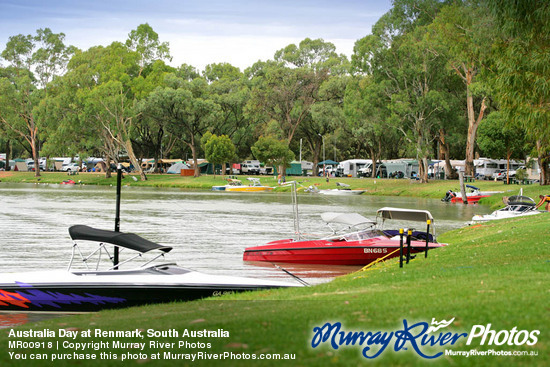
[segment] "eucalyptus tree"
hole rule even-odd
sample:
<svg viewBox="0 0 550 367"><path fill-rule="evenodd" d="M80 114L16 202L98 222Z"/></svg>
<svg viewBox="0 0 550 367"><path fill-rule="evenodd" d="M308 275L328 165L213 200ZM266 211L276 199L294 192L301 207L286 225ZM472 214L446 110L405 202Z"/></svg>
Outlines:
<svg viewBox="0 0 550 367"><path fill-rule="evenodd" d="M203 74L206 79L210 84L209 88L212 100L220 107L220 112L216 121L209 129L212 133L220 135L227 135L233 142L238 150L239 156L243 158L250 156L250 147L257 137L254 134L255 129L253 125L254 120L251 114L246 113L246 107L250 97L250 91L249 82L244 76L240 69L227 63L207 65Z"/></svg>
<svg viewBox="0 0 550 367"><path fill-rule="evenodd" d="M318 96L318 100L311 108L310 115L301 125L299 129L300 137L304 137L312 155L313 169L313 174L317 176L319 168L318 163L321 157L321 151L323 143L327 146L331 145L335 153L337 148L341 150L348 147L351 142L347 140L339 141L339 134L345 122L345 118L343 110L344 100L344 95L348 81L346 76L337 75L331 76L323 82L319 90Z"/></svg>
<svg viewBox="0 0 550 367"><path fill-rule="evenodd" d="M284 175L285 173L284 169L289 166L291 162L295 157L294 153L290 150L288 142L285 140L280 140L272 136L261 136L255 144L251 148L254 155L257 159L269 165L276 166L278 167L279 174Z"/></svg>
<svg viewBox="0 0 550 367"><path fill-rule="evenodd" d="M236 151L235 146L231 140L227 135L222 135L218 136L212 133L207 140L204 145L205 156L207 160L215 166L216 164L222 164L222 175L224 175L226 170L226 163L231 161L235 159ZM214 168L214 174L215 172L215 167Z"/></svg>
<svg viewBox="0 0 550 367"><path fill-rule="evenodd" d="M525 159L526 137L522 127L508 122L505 114L500 111L490 113L487 117L486 120L479 130L478 144L480 149L484 155L495 158L506 157L507 163L507 172L510 168L510 159ZM507 175L507 180L509 184L509 175Z"/></svg>
<svg viewBox="0 0 550 367"><path fill-rule="evenodd" d="M198 165L198 151L201 137L214 122L219 114L219 107L210 97L208 83L202 78L197 78L190 81L178 77L174 74L167 74L164 85L156 88L153 92L148 95L144 102L145 111L149 117L163 123L168 132L185 144L191 151L194 163L194 174L197 178L200 173Z"/></svg>
<svg viewBox="0 0 550 367"><path fill-rule="evenodd" d="M56 76L62 74L70 56L76 48L64 45L65 34L61 33L55 34L48 28L36 30L36 36L20 34L10 37L1 56L9 65L10 72L1 76L0 81L0 123L17 134L27 143L27 147L35 163L35 175L40 177L39 152L39 135L42 127L41 121L35 116L35 108L48 93L48 83Z"/></svg>
<svg viewBox="0 0 550 367"><path fill-rule="evenodd" d="M289 143L293 140L299 126L309 115L311 106L317 101L317 92L322 82L326 76L319 76L312 70L305 68L289 68L279 64L278 65L269 67L264 70L265 74L254 82L250 104L251 108L256 112L257 116L263 116L264 121L275 121L286 138Z"/></svg>
<svg viewBox="0 0 550 367"><path fill-rule="evenodd" d="M156 60L146 68L134 83L134 89L137 100L136 106L138 113L137 119L135 123L135 133L132 140L137 153L141 158L152 157L155 162L168 156L178 140L173 136L167 132L165 121L153 118L147 114L147 106L146 97L158 87L163 85L165 77L169 74L176 72L176 68L167 65L161 60ZM159 165L155 164L154 171L158 173Z"/></svg>
<svg viewBox="0 0 550 367"><path fill-rule="evenodd" d="M153 63L157 60L171 60L169 45L167 42L160 42L158 35L148 23L145 23L140 25L134 30L130 32L126 41L126 46L132 51L136 52L139 56L138 65L139 63L139 69L138 76L140 76L145 68Z"/></svg>
<svg viewBox="0 0 550 367"><path fill-rule="evenodd" d="M443 81L444 72L442 59L438 54L430 52L430 48L426 38L426 27L431 21L440 7L439 2L430 0L402 0L394 2L394 7L379 20L373 28L373 35L368 37L356 47L353 62L361 71L372 74L375 82L383 86L389 110L388 121L400 121L394 125L412 146L419 161L420 178L423 183L427 181L428 158L432 152L437 129L440 124L440 114L448 108L447 96Z"/></svg>
<svg viewBox="0 0 550 367"><path fill-rule="evenodd" d="M346 142L351 146L355 145L357 150L365 149L372 160L373 164L372 171L372 177L375 177L377 170L377 163L383 156L389 146L395 145L398 141L396 137L397 130L394 124L391 120L391 116L385 96L383 84L375 82L372 76L368 75L356 75L350 81L345 91L344 110L346 121L345 125L345 130L349 131L350 140Z"/></svg>
<svg viewBox="0 0 550 367"><path fill-rule="evenodd" d="M336 127L341 126L344 120L342 110L347 71L349 67L349 62L346 56L337 53L335 45L322 39L314 39L306 38L297 45L291 44L277 51L273 57L276 62L291 70L303 70L304 81L309 83L309 90L304 90L305 94L298 97L298 103L293 105L294 109L289 115L294 116L294 125L291 121L281 125L282 129L289 132L289 144L296 133L305 138L311 152L314 165L314 173L317 173L319 157L324 138L329 131L334 132ZM294 130L287 128L293 126Z"/></svg>
<svg viewBox="0 0 550 367"><path fill-rule="evenodd" d="M495 55L496 72L491 82L495 87L496 97L507 120L523 127L531 139L535 141L535 151L541 171L540 184L545 185L550 185L550 157L548 153L550 149L550 89L548 81L550 80L550 53L547 48L550 43L550 8L547 2L536 0L513 1L493 0L484 0L493 16L501 34L495 46Z"/></svg>
<svg viewBox="0 0 550 367"><path fill-rule="evenodd" d="M465 100L468 130L467 134L465 158L465 174L474 176L474 168L475 142L478 129L486 113L489 90L485 83L488 65L495 32L493 19L488 13L487 8L475 0L455 1L443 7L430 26L431 36L431 42L445 49L444 57L447 58L448 67L458 75L462 81L466 91Z"/></svg>

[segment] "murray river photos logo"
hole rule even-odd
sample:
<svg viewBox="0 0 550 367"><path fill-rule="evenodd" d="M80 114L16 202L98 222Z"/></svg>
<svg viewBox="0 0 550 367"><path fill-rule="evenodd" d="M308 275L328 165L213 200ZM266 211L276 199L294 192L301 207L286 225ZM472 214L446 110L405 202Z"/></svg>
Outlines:
<svg viewBox="0 0 550 367"><path fill-rule="evenodd" d="M345 346L353 346L361 348L361 355L368 359L373 359L378 357L384 352L391 349L395 352L407 351L411 350L421 357L428 359L434 359L443 355L445 350L459 342L465 340L467 345L494 345L499 346L503 345L516 346L526 345L531 346L536 344L538 340L539 330L528 331L524 330L518 330L516 326L509 330L493 330L491 324L483 325L474 325L469 333L458 333L444 330L452 324L454 318L448 321L444 320L438 321L432 319L431 325L426 322L409 323L405 318L403 322L403 328L392 331L346 331L340 322L332 323L328 322L321 326L314 326L311 347L316 348L322 345L327 345L335 350Z"/></svg>

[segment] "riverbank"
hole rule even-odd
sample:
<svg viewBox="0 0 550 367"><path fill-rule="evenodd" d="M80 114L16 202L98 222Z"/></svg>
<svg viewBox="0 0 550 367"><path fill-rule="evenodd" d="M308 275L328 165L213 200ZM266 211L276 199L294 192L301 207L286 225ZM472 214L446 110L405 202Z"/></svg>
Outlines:
<svg viewBox="0 0 550 367"><path fill-rule="evenodd" d="M445 233L438 239L450 246L429 252L428 258L418 257L401 270L396 259L315 287L254 292L192 302L149 306L66 317L18 327L17 330L54 330L75 331L79 334L74 340L67 337L20 338L8 337L8 330L0 331L0 366L43 366L45 361L10 359L8 352L31 354L73 353L75 349L64 349L63 342L86 343L80 353L89 355L88 359L55 361L57 366L121 366L121 355L136 357L139 364L155 366L171 366L175 362L167 357L203 352L203 359L178 361L178 365L231 366L350 366L367 364L377 366L449 366L544 366L550 364L550 338L548 320L548 297L550 245L549 221L550 215L546 213L532 217L486 223ZM380 347L371 344L372 351L363 348L368 345L331 347L328 341L312 349L313 329L328 323L340 322L344 331L390 332L404 329L404 323L430 322L435 321L454 320L442 333L471 334L475 325L489 326L501 338L514 332L517 341L493 343L478 337L466 346L466 337L460 337L457 344L431 347L418 345L418 351L430 357L446 350L461 351L527 353L523 356L481 355L473 356L443 355L429 361L418 354L410 344L400 351L394 339L378 357L366 360L362 353L372 357ZM142 331L144 337L87 337L81 331L98 330L107 331ZM7 346L13 340L46 342L35 349L14 349ZM184 336L188 333L204 330L225 331L229 336ZM143 350L126 347L121 349L111 348L117 342L145 343ZM274 354L296 358L291 360L252 360ZM533 343L525 341L523 329L532 334L538 339ZM147 336L147 330L159 330L159 336ZM228 356L214 362L205 356ZM109 348L97 346L99 342L111 343ZM171 329L178 333L178 337L166 335ZM180 340L187 344L179 349ZM176 344L155 344L150 341ZM102 361L92 360L91 354ZM160 331L166 331L165 336L160 336Z"/></svg>
<svg viewBox="0 0 550 367"><path fill-rule="evenodd" d="M287 177L287 180L295 180L300 183L299 192L304 192L304 187L315 186L320 189L327 189L336 188L336 182L342 182L348 184L351 189L361 189L366 190L366 195L391 196L401 196L439 199L444 197L447 190L460 191L459 182L455 180L432 180L425 184L421 184L417 181L406 179L339 178L331 178L328 183L323 177ZM222 176L204 175L197 178L165 174L149 174L147 181L140 181L139 176L124 174L123 184L129 186L160 187L205 190L211 190L212 186L223 185L227 183ZM67 175L67 173L53 172L42 172L41 177L36 178L32 172L0 172L0 182L47 184L57 184L70 179L81 185L116 185L116 175L106 179L101 173L81 173L77 175ZM502 196L518 195L521 187L525 195L532 197L536 202L539 195L550 194L550 188L536 184L528 185L506 185L499 181L477 181L472 184L484 191L503 191L479 202L497 208L502 206ZM272 176L253 176L260 178L262 184L274 187L276 192L290 191L290 187L279 185L277 178ZM245 184L247 176L238 176Z"/></svg>

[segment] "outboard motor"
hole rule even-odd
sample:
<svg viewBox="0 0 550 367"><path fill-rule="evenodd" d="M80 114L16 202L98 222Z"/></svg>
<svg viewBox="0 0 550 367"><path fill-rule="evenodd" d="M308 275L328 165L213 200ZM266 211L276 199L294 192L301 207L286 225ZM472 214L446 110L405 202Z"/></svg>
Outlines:
<svg viewBox="0 0 550 367"><path fill-rule="evenodd" d="M452 198L456 196L456 195L452 190L448 190L450 191L447 191L445 197L441 199L442 201L447 202L451 201Z"/></svg>

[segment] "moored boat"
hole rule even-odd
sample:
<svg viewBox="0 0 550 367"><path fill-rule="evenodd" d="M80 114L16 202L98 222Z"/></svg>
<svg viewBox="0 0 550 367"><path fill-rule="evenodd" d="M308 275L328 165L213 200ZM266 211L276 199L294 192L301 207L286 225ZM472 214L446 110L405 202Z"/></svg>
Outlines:
<svg viewBox="0 0 550 367"><path fill-rule="evenodd" d="M494 192L483 192L478 188L474 186L470 185L466 185L468 192L466 192L466 198L469 203L476 203L483 198L488 197ZM448 190L445 197L440 200L453 203L463 203L463 199L459 192L454 192L456 191Z"/></svg>
<svg viewBox="0 0 550 367"><path fill-rule="evenodd" d="M360 195L367 191L366 190L356 189L351 189L349 185L344 183L336 182L337 189L324 189L320 190L315 186L310 186L306 191L313 193L317 193L325 195L335 195L337 196Z"/></svg>
<svg viewBox="0 0 550 367"><path fill-rule="evenodd" d="M183 268L173 263L162 263L153 265L173 248L149 241L135 234L103 230L81 225L69 227L70 236L73 240L73 254L68 270L62 270L7 273L0 274L0 311L28 311L85 312L147 304L190 300L236 292L294 286L298 285L285 282L242 277L211 275ZM81 250L89 242L98 242L100 246L93 246L91 253L85 256ZM118 260L111 246L121 247L120 254L128 254L123 262ZM136 260L142 260L143 266L121 269L127 264ZM78 253L81 257L83 269L76 269L75 262Z"/></svg>
<svg viewBox="0 0 550 367"><path fill-rule="evenodd" d="M353 265L366 265L381 258L387 259L400 255L401 235L395 236L394 231L382 229L382 225L372 221L357 213L322 213L321 218L334 232L330 235L315 239L285 239L270 242L264 245L246 248L243 255L243 261L263 261L308 264ZM376 215L383 221L387 219L418 220L430 220L433 224L433 218L430 213L426 211L389 208L381 208ZM435 242L435 236L422 232L417 232L416 237L411 234L411 253L422 252L427 250L446 246ZM334 225L343 225L347 228L343 231L337 230Z"/></svg>
<svg viewBox="0 0 550 367"><path fill-rule="evenodd" d="M265 186L260 183L260 179L256 178L246 178L251 183L248 185L244 185L240 180L236 179L228 179L228 184L223 186L213 186L211 190L215 191L243 192L268 192L273 190L273 187Z"/></svg>
<svg viewBox="0 0 550 367"><path fill-rule="evenodd" d="M474 215L471 222L468 224L480 223L495 220L535 215L542 213L543 212L537 210L544 202L545 199L542 198L538 205L535 202L531 197L520 195L502 198L506 205L506 206L491 213L486 215ZM550 202L550 195L549 197L548 196Z"/></svg>

